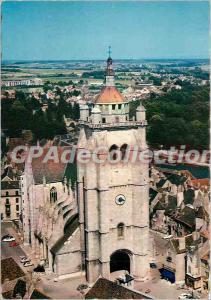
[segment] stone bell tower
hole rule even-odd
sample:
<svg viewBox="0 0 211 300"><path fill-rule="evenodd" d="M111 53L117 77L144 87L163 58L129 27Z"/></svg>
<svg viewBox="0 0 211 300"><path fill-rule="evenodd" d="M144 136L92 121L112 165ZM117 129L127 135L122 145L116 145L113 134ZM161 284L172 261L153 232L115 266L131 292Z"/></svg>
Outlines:
<svg viewBox="0 0 211 300"><path fill-rule="evenodd" d="M109 279L112 272L119 270L126 270L137 279L143 279L147 277L149 268L148 255L149 225L148 182L148 163L141 161L137 158L141 152L147 149L145 133L146 128L145 111L143 105L137 109L136 120L129 120L129 103L115 87L114 72L112 66L112 60L110 54L107 63L105 85L94 101L92 110L88 120L82 119L78 148L79 152L89 151L92 157L84 162L78 162L78 186L79 218L81 237L81 246L87 279L89 283L93 283L100 275Z"/></svg>

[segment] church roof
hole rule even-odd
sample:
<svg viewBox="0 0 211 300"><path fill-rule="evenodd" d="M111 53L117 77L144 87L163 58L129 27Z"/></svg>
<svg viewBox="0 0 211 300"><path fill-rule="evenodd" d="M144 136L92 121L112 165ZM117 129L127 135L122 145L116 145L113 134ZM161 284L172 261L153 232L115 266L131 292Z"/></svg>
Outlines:
<svg viewBox="0 0 211 300"><path fill-rule="evenodd" d="M95 100L95 104L104 104L119 103L123 103L127 102L123 96L118 90L115 86L104 86L99 95L97 96Z"/></svg>

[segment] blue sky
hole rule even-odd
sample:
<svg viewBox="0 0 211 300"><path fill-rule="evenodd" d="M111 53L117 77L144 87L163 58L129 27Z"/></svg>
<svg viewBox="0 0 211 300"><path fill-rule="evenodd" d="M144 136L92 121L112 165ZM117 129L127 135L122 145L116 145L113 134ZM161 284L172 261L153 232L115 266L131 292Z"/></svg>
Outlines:
<svg viewBox="0 0 211 300"><path fill-rule="evenodd" d="M2 60L10 59L19 60L48 60L79 59L104 59L107 55L107 46L112 45L112 57L121 59L146 58L208 58L209 54L209 2L203 1L165 2L167 1L143 2L79 2L45 1L17 2L5 1L2 6Z"/></svg>

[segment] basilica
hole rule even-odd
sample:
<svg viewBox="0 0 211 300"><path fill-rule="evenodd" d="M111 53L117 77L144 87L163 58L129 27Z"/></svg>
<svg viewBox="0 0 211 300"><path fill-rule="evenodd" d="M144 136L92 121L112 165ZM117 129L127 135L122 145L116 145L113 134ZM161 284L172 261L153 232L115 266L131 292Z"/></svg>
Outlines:
<svg viewBox="0 0 211 300"><path fill-rule="evenodd" d="M22 220L25 244L29 244L37 257L46 261L50 272L54 272L59 278L71 277L80 273L85 275L88 283L93 284L100 276L110 280L112 272L122 270L126 271L137 280L143 280L148 277L149 269L149 177L149 168L148 163L129 161L124 160L127 149L147 149L146 138L146 128L145 109L141 104L136 111L136 117L131 120L129 116L129 104L127 100L118 90L115 85L115 77L112 59L109 54L107 61L106 73L104 85L101 91L93 101L91 109L86 105L80 105L80 119L79 123L80 131L77 147L78 151L88 150L94 152L96 148L102 147L102 151L98 153L98 158L102 159L114 150L119 151L120 159L115 155L111 155L111 161L104 160L101 164L91 160L86 163L76 162L77 175L75 182L68 174L73 165L52 162L42 163L42 157L36 158L26 164L21 180L22 205L23 211Z"/></svg>

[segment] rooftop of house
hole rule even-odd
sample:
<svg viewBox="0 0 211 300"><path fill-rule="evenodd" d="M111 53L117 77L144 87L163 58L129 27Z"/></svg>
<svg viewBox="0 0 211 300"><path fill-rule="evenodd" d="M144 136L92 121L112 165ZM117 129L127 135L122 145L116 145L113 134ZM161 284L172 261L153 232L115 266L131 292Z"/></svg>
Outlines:
<svg viewBox="0 0 211 300"><path fill-rule="evenodd" d="M156 164L156 168L157 167L162 170L162 169L166 170L166 169L170 170L174 170L181 171L186 170L190 172L193 176L193 179L199 179L210 178L209 169L209 167L204 166L200 166L184 164L178 164L174 165L168 164Z"/></svg>
<svg viewBox="0 0 211 300"><path fill-rule="evenodd" d="M4 170L3 174L1 176L1 180L7 179L5 178L7 177L11 180L15 179L14 178L14 174L13 170L11 166L7 166Z"/></svg>
<svg viewBox="0 0 211 300"><path fill-rule="evenodd" d="M151 299L153 298L149 296L141 293L137 291L132 290L119 285L107 279L103 278L99 278L93 286L87 293L85 296L85 299Z"/></svg>
<svg viewBox="0 0 211 300"><path fill-rule="evenodd" d="M12 257L10 257L1 260L1 281L3 284L6 279L7 279L10 281L17 279L24 276L25 274L18 264L15 261Z"/></svg>
<svg viewBox="0 0 211 300"><path fill-rule="evenodd" d="M1 184L1 188L2 190L6 190L19 189L19 181L15 180L17 181L2 181Z"/></svg>

